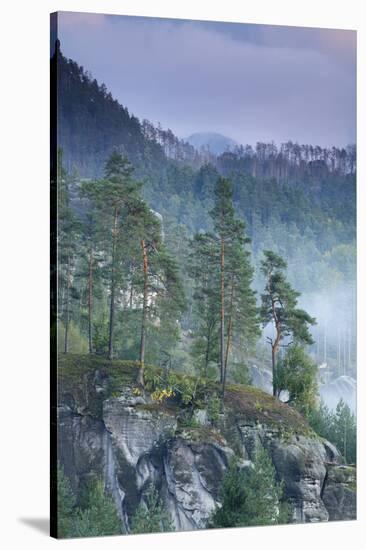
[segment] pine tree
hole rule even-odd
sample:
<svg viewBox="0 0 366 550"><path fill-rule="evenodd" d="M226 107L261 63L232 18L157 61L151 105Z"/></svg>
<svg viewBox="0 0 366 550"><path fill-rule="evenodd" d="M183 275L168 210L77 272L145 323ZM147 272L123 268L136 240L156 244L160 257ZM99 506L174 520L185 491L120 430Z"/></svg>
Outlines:
<svg viewBox="0 0 366 550"><path fill-rule="evenodd" d="M148 315L148 310L151 305L151 301L156 300L152 295L152 289L153 281L159 277L159 271L156 267L156 258L162 245L162 230L161 225L158 219L148 207L144 201L140 199L136 199L130 208L126 223L129 229L129 234L131 241L131 246L129 249L129 256L135 258L136 271L131 279L131 296L132 292L133 279L141 299L141 314L140 335L139 358L140 366L138 376L138 382L142 387L144 384L144 369L146 345L146 335Z"/></svg>
<svg viewBox="0 0 366 550"><path fill-rule="evenodd" d="M224 476L220 490L220 496L221 506L213 514L209 526L214 528L252 526L259 525L268 525L288 522L289 514L289 507L282 502L283 494L282 486L276 480L275 470L267 451L261 446L256 452L252 466L240 468L235 461L231 463L228 470Z"/></svg>
<svg viewBox="0 0 366 550"><path fill-rule="evenodd" d="M114 501L105 489L104 484L101 480L95 478L89 482L86 498L83 509L79 509L75 517L73 524L73 536L77 537L94 536L105 536L119 534L123 533L121 521L117 513Z"/></svg>
<svg viewBox="0 0 366 550"><path fill-rule="evenodd" d="M294 345L287 350L285 357L277 362L275 386L279 395L283 391L288 391L289 397L287 403L293 405L307 416L310 411L314 409L317 393L317 373L318 371L316 363L307 355L303 347L298 345Z"/></svg>
<svg viewBox="0 0 366 550"><path fill-rule="evenodd" d="M129 266L130 295L134 295L134 301L139 304L141 311L139 354L139 360L140 366L138 376L139 385L144 386L144 367L147 348L147 333L154 323L159 327L157 343L162 344L161 337L164 327L169 327L169 336L170 342L163 346L165 349L171 347L176 341L174 336L175 326L185 306L185 297L178 265L172 255L167 250L163 238L163 232L160 220L141 198L130 201L129 211L125 219L125 254L133 264L133 272Z"/></svg>
<svg viewBox="0 0 366 550"><path fill-rule="evenodd" d="M250 261L250 254L246 247L250 240L246 237L237 236L227 249L226 260L226 274L228 279L227 300L227 332L224 371L224 380L223 387L225 388L230 353L236 339L236 349L244 351L248 354L254 342L260 334L255 293L251 287L253 280L253 275L254 271ZM243 232L245 227L243 224Z"/></svg>
<svg viewBox="0 0 366 550"><path fill-rule="evenodd" d="M80 241L81 248L80 255L81 265L79 269L79 276L84 284L87 297L87 325L89 353L95 352L93 340L94 316L94 305L97 292L101 290L102 285L101 276L101 266L103 262L103 236L105 229L95 204L94 198L98 190L95 182L86 180L82 183L79 194L84 203L85 213L83 217L81 228Z"/></svg>
<svg viewBox="0 0 366 550"><path fill-rule="evenodd" d="M332 435L337 447L341 453L346 463L356 464L356 452L357 448L356 439L357 432L356 425L356 420L348 405L341 399L337 405L334 417Z"/></svg>
<svg viewBox="0 0 366 550"><path fill-rule="evenodd" d="M196 234L190 243L189 265L188 272L193 280L193 313L195 337L191 352L198 365L198 370L202 372L206 378L208 375L208 368L211 363L219 364L219 336L218 331L220 319L219 296L219 278L218 265L217 242L214 235L207 233Z"/></svg>
<svg viewBox="0 0 366 550"><path fill-rule="evenodd" d="M336 446L342 455L345 462L351 464L356 464L357 452L357 428L355 415L352 412L347 404L341 399L338 403L335 411L330 410L322 401L319 406L312 409L308 416L309 423L316 433L322 437L328 440Z"/></svg>
<svg viewBox="0 0 366 550"><path fill-rule="evenodd" d="M72 489L71 484L67 476L65 476L63 467L58 462L57 469L57 522L58 520L57 534L59 538L66 538L72 536L72 530L73 520L76 503L76 499Z"/></svg>
<svg viewBox="0 0 366 550"><path fill-rule="evenodd" d="M79 224L71 204L70 196L71 188L75 183L74 179L68 175L63 165L63 154L62 150L58 150L57 167L57 194L58 223L57 234L58 264L59 269L58 276L58 311L64 327L64 353L69 352L69 333L70 323L72 316L72 303L77 294L74 284L75 266L77 247L77 237Z"/></svg>
<svg viewBox="0 0 366 550"><path fill-rule="evenodd" d="M132 534L162 532L173 531L173 524L170 515L166 510L160 498L156 489L152 486L150 486L147 492L146 499L146 504L143 502L139 505L131 521L131 530Z"/></svg>
<svg viewBox="0 0 366 550"><path fill-rule="evenodd" d="M132 178L133 168L128 159L115 150L110 156L105 165L105 179L90 183L88 194L98 214L101 226L105 228L103 239L102 248L108 252L107 260L109 285L109 322L108 357L112 360L114 353L114 342L116 298L124 281L124 263L123 250L125 243L125 220L130 208L138 198L138 194L141 184Z"/></svg>
<svg viewBox="0 0 366 550"><path fill-rule="evenodd" d="M245 234L245 226L244 222L236 218L233 202L233 190L231 182L224 178L219 178L215 187L215 204L210 213L214 224L215 233L218 243L218 249L220 281L219 301L220 307L220 379L222 386L222 396L224 400L228 361L234 326L243 336L246 343L253 340L258 333L257 313L255 303L255 294L251 287L253 275L249 254L245 247L250 241ZM227 329L225 324L226 316L228 320Z"/></svg>
<svg viewBox="0 0 366 550"><path fill-rule="evenodd" d="M267 250L264 253L264 258L261 263L261 271L264 275L266 279L265 291L262 295L261 316L262 323L264 327L270 322L274 324L274 338L266 337L271 346L273 385L273 395L278 397L279 393L276 384L277 375L276 370L276 357L280 348L281 344L287 346L293 343L306 344L310 344L314 343L309 330L309 326L315 324L315 320L304 310L297 308L297 303L300 293L294 290L286 278L285 271L287 264L281 257L271 251ZM292 341L288 343L284 343L287 337L292 337Z"/></svg>

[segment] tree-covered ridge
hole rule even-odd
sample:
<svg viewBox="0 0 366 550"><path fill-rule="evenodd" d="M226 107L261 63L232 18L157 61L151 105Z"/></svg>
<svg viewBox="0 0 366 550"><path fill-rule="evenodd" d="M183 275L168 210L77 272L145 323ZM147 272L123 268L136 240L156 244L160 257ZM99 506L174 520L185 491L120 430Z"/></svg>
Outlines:
<svg viewBox="0 0 366 550"><path fill-rule="evenodd" d="M211 229L213 225L208 213L213 204L213 191L218 175L229 177L233 182L234 203L239 216L245 220L255 257L263 242L269 243L266 248L271 249L274 241L278 252L296 267L298 250L305 257L303 273L295 273L301 290L308 290L310 280L314 279L308 271L309 262L319 264L315 269L319 274L330 267L332 280L344 280L349 274L354 276L355 206L355 146L342 149L299 144L290 142L282 145L259 143L254 147L241 145L235 151L216 157L205 152L198 152L175 136L171 131L156 127L147 121L141 121L115 100L110 93L75 62L58 53L59 145L63 150L65 168L70 174L76 169L81 177L102 177L106 160L115 148L127 156L134 166L136 176L144 182L143 194L152 208L161 213L165 221L172 219L185 225L190 232Z"/></svg>
<svg viewBox="0 0 366 550"><path fill-rule="evenodd" d="M254 287L259 293L264 286L259 267L264 249L273 250L287 261L289 282L298 290L312 295L313 302L321 303L317 296L320 292L323 305L312 312L318 319L316 347L317 361L328 361L340 373L353 371L355 366L355 216L356 200L355 148L351 146L343 149L289 143L280 145L258 143L255 147L243 146L217 157L202 151L198 152L175 137L170 130L166 131L132 115L113 98L110 93L75 62L66 59L58 49L59 119L59 143L63 149L63 163L69 174L77 172L79 178L103 175L104 165L111 152L116 149L126 155L134 167L134 177L142 182L141 195L148 205L162 216L167 248L176 250L176 260L182 272L185 290L189 297L192 291L186 281L188 273L187 241L197 233L211 233L214 228L210 212L214 206L214 189L219 176L229 178L232 184L234 209L238 218L245 222L246 232L251 241L248 247L252 254L254 271ZM333 317L334 299L341 303L345 321L336 331L329 332L329 319ZM70 201L76 209L80 207L75 189L70 185Z"/></svg>
<svg viewBox="0 0 366 550"><path fill-rule="evenodd" d="M107 89L104 83L100 84L89 72L72 60L64 57L58 49L58 81L60 144L65 150L65 162L68 169L77 166L84 176L93 176L101 174L103 164L113 148L123 146L125 152L134 164L146 161L150 153L163 155L170 159L196 167L209 162L217 163L218 170L225 172L239 171L256 177L285 182L294 182L303 179L304 175L310 178L319 178L329 173L343 175L356 173L356 152L354 144L343 148L332 147L327 148L317 145L305 144L289 141L278 146L272 142L268 143L258 142L255 147L248 145L239 145L217 157L203 148L198 151L187 142L176 137L170 129L164 130L159 123L156 127L146 119L141 121L117 101Z"/></svg>
<svg viewBox="0 0 366 550"><path fill-rule="evenodd" d="M114 148L120 148L136 166L140 166L142 170L153 170L168 157L184 162L197 163L197 154L192 146L174 136L171 130L164 131L160 126L154 127L147 119L141 122L116 100L112 96L104 84L100 84L86 71L73 60L65 58L58 49L57 58L58 92L58 110L59 144L64 151L64 163L69 172L76 167L82 176L93 177L102 175L104 163Z"/></svg>

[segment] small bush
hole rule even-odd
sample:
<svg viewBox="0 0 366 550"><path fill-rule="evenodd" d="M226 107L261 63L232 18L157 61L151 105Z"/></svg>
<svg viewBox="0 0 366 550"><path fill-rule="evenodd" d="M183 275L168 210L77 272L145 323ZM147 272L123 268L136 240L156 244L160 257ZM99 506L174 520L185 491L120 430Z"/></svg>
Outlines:
<svg viewBox="0 0 366 550"><path fill-rule="evenodd" d="M216 394L213 395L208 397L207 404L207 411L210 422L214 425L216 425L219 419L220 412L221 408L221 401L220 397Z"/></svg>

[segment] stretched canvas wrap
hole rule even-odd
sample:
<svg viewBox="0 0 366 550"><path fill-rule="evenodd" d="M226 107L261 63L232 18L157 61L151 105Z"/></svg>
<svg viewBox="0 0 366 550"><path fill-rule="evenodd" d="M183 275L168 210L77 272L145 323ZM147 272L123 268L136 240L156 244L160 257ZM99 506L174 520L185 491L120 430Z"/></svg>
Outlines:
<svg viewBox="0 0 366 550"><path fill-rule="evenodd" d="M66 538L356 519L356 35L354 31L62 12L51 15L51 528L52 536Z"/></svg>

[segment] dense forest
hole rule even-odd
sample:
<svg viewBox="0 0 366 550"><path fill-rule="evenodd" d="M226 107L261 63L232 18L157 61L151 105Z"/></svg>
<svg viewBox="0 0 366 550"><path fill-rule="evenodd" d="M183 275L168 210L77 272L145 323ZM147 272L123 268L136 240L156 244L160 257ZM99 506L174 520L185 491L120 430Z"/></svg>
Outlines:
<svg viewBox="0 0 366 550"><path fill-rule="evenodd" d="M59 145L62 151L62 173L67 175L67 190L73 215L85 224L89 202L82 190L88 181L102 181L105 177L106 161L115 150L131 163L141 198L160 220L163 247L173 253L185 293L186 306L180 320L181 335L174 359L178 364L188 363L190 332L194 326L194 281L188 256L197 235L214 232L215 220L211 213L215 205L215 187L220 176L229 179L232 192L232 202L236 218L245 223L246 249L251 255L253 288L257 293L257 303L265 283L260 267L264 250L271 250L286 260L288 280L301 294L299 301L318 322L311 330L315 341L309 351L318 364L325 363L329 367L326 376L331 378L345 373L355 376L355 212L356 205L355 170L355 147L325 149L320 147L289 142L278 147L274 144L258 143L255 148L242 146L216 157L207 150L196 151L192 146L177 138L171 131L138 119L116 101L108 91L72 60L67 60L60 52L58 65L59 125ZM87 307L87 285L77 273L72 272L73 291L69 314L74 338L80 339L75 350L86 347L87 334L84 319ZM95 281L96 305L103 285L97 273L105 271L105 261L96 261ZM95 336L101 333L101 318L94 318ZM95 310L96 317L107 316L97 306ZM257 346L266 348L266 334ZM260 359L269 360L265 350Z"/></svg>

